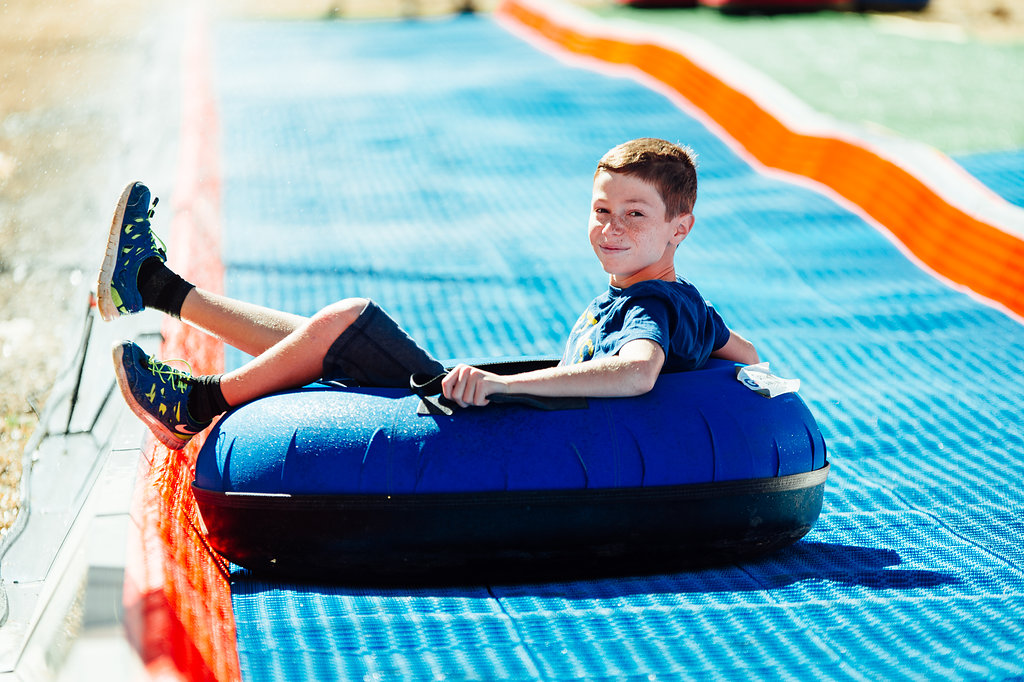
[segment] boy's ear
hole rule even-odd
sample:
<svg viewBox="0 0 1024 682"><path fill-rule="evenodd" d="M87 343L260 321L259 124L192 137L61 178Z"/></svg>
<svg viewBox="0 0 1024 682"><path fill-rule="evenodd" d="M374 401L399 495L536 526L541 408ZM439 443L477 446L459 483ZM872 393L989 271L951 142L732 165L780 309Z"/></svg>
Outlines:
<svg viewBox="0 0 1024 682"><path fill-rule="evenodd" d="M674 238L674 244L681 243L689 234L695 222L695 216L691 213L684 213L678 215L674 220L675 229Z"/></svg>

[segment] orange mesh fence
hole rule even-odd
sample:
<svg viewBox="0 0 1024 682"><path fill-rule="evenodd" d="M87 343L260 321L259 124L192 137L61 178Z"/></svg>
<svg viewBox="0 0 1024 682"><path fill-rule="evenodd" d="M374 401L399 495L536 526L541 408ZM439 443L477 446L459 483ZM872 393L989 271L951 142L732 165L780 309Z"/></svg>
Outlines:
<svg viewBox="0 0 1024 682"><path fill-rule="evenodd" d="M191 489L196 458L204 437L198 435L185 450L171 451L151 437L142 452L131 514L136 530L129 538L124 594L126 631L153 679L227 682L240 679L234 623L226 564L208 544ZM222 291L223 273L219 257L219 176L216 113L209 76L209 63L204 20L197 14L191 21L185 48L183 125L170 254L180 260L173 267L187 279L213 291ZM187 358L196 373L223 372L223 346L209 337L169 318L163 328L162 358Z"/></svg>
<svg viewBox="0 0 1024 682"><path fill-rule="evenodd" d="M504 0L498 14L534 34L574 54L614 64L630 65L666 85L703 111L763 165L816 180L854 204L887 230L932 271L1024 316L1024 240L972 216L953 205L908 170L856 143L831 137L802 134L790 129L745 94L724 82L682 54L662 45L604 34L595 25L574 26L571 20L544 10L541 4L524 0Z"/></svg>

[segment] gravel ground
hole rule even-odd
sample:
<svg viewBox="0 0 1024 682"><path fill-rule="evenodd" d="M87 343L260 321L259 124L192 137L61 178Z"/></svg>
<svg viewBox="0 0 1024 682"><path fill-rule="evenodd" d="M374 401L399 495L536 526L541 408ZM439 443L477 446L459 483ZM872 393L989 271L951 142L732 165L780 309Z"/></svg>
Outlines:
<svg viewBox="0 0 1024 682"><path fill-rule="evenodd" d="M154 52L154 42L171 40L166 29L179 11L170 0L10 0L0 3L0 313L0 534L16 518L24 446L32 433L58 372L69 362L77 340L105 237L106 223L122 185L147 164L134 163L134 139L152 140L145 113L178 106L161 84L152 82L163 70L175 77L176 63L150 69L155 58L165 60L166 52ZM220 0L221 11L265 16L318 18L447 11L464 3L460 0L343 0L314 3L296 0ZM960 25L986 40L1024 40L1024 0L933 0L927 11L912 18ZM150 143L147 154L174 154L174 150ZM492 8L496 0L475 0L478 9ZM155 133L173 116L165 111ZM599 5L602 0L580 0L580 4Z"/></svg>
<svg viewBox="0 0 1024 682"><path fill-rule="evenodd" d="M88 212L77 192L104 151L104 145L115 133L104 113L103 93L111 93L110 76L119 58L132 50L132 32L142 19L140 12L126 1L72 0L63 3L23 1L0 4L0 174L0 416L0 527L5 528L13 521L19 489L22 450L38 420L33 410L41 407L61 365L77 319L81 319L84 302L83 244L95 241L86 226Z"/></svg>
<svg viewBox="0 0 1024 682"><path fill-rule="evenodd" d="M77 345L105 238L105 228L126 174L152 166L134 150L151 125L147 111L162 111L154 105L166 83L146 80L162 72L152 68L160 38L174 22L159 0L143 3L136 0L12 0L0 3L0 284L0 532L10 526L17 514L23 453L59 371L67 366Z"/></svg>

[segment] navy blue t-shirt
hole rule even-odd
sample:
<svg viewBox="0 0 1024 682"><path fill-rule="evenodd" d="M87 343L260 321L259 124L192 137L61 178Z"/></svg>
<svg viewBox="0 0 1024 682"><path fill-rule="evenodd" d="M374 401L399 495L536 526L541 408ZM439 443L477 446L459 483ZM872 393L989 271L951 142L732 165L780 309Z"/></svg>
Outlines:
<svg viewBox="0 0 1024 682"><path fill-rule="evenodd" d="M730 331L716 310L705 300L694 286L680 277L674 282L659 280L642 281L623 290L609 285L608 290L594 299L576 322L567 341L561 365L575 364L595 358L615 355L627 342L638 339L648 339L660 345L665 353L664 373L701 368L713 352L729 341Z"/></svg>

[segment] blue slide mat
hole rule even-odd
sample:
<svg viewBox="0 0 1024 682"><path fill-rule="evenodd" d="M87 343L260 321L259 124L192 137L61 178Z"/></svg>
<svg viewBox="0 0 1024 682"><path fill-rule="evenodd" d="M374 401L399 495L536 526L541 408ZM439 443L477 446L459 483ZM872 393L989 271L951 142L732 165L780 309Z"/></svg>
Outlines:
<svg viewBox="0 0 1024 682"><path fill-rule="evenodd" d="M1024 150L1003 150L1005 151L985 152L959 156L954 159L966 170L1007 201L1024 208Z"/></svg>
<svg viewBox="0 0 1024 682"><path fill-rule="evenodd" d="M228 294L304 314L345 296L372 296L440 359L557 353L576 315L607 282L585 238L591 179L596 161L608 148L631 137L656 136L689 143L701 156L697 225L677 256L677 268L716 305L730 325L752 340L779 375L797 377L828 442L833 469L820 522L803 541L763 560L700 571L565 583L405 589L266 582L239 570L231 578L239 651L244 680L420 680L997 679L1024 675L1024 405L1019 364L1024 356L1024 324L921 271L880 233L821 193L760 175L709 130L661 96L631 81L570 67L522 42L486 17L415 22L225 23L218 27L215 72L223 132L224 208L223 254Z"/></svg>

